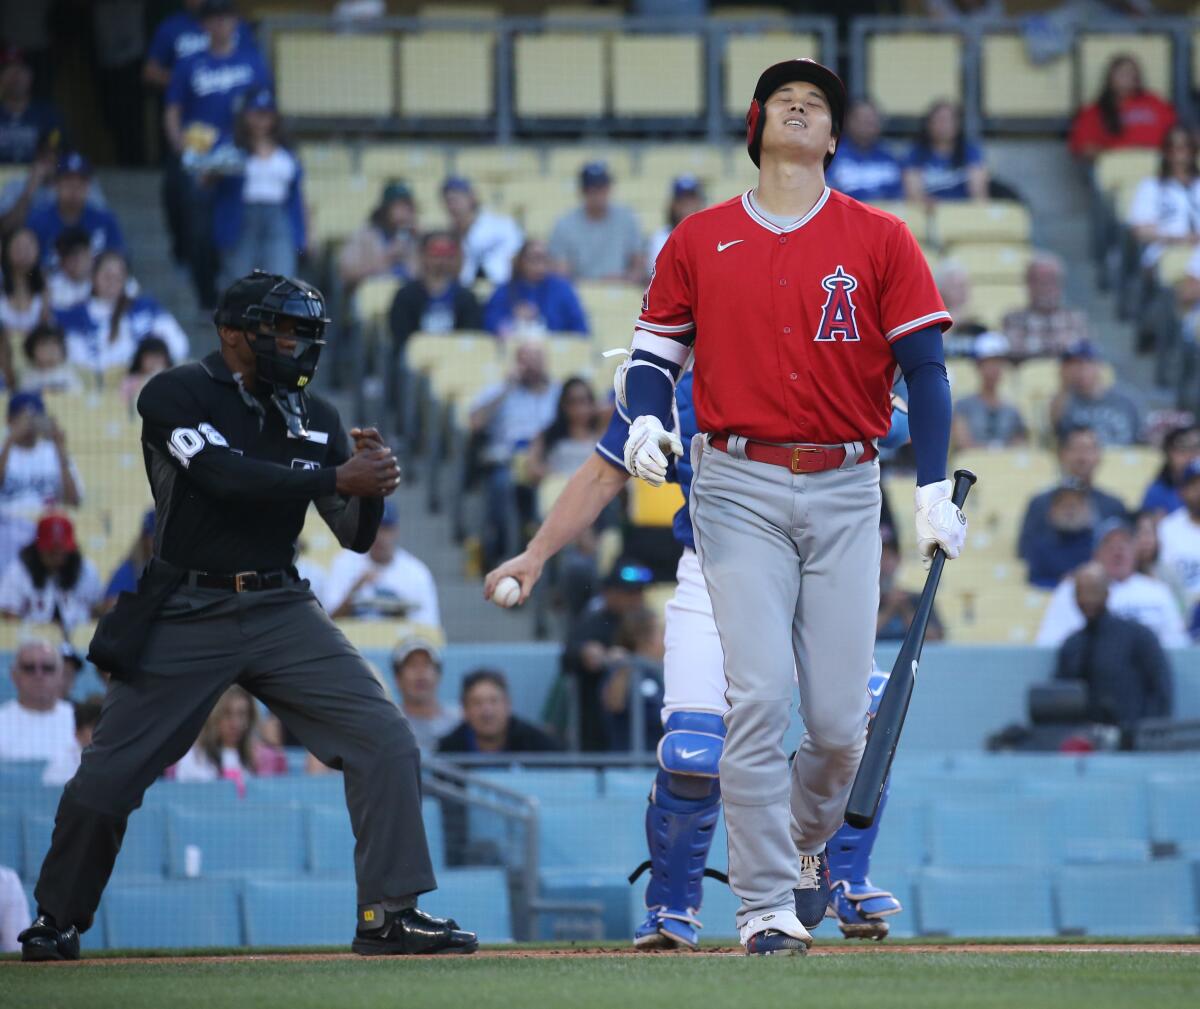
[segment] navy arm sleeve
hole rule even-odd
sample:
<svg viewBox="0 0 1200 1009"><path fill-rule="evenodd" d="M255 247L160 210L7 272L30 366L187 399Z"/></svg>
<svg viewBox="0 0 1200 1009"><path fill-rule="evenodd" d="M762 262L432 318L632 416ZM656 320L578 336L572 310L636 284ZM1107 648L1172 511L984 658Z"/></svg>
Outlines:
<svg viewBox="0 0 1200 1009"><path fill-rule="evenodd" d="M921 486L945 480L950 439L952 408L950 391L944 356L942 332L935 324L898 339L893 345L893 352L904 376L908 391L908 418L917 471L917 485Z"/></svg>
<svg viewBox="0 0 1200 1009"><path fill-rule="evenodd" d="M633 361L644 361L655 367L630 367L626 373L625 388L628 414L631 419L650 414L658 418L664 428L669 430L672 425L672 406L674 399L674 381L678 379L680 367L672 362L644 350L636 349L631 356ZM670 380L659 368L670 374Z"/></svg>

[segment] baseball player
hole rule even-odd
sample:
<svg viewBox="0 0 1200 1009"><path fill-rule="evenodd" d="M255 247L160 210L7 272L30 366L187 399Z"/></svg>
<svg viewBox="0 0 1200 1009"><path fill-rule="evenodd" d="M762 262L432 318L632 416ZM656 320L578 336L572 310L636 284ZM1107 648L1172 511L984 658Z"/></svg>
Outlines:
<svg viewBox="0 0 1200 1009"><path fill-rule="evenodd" d="M255 271L225 291L215 317L221 348L200 361L170 369L149 381L138 398L145 465L157 512L153 555L134 594L125 593L98 627L88 658L114 675L93 739L59 803L52 840L36 886L37 918L19 937L24 960L71 960L79 958L79 933L88 929L117 858L129 815L140 805L145 789L188 750L218 698L235 681L267 704L323 763L344 771L346 798L357 843L358 928L351 948L361 955L474 952L476 936L416 909L417 896L436 887L422 824L419 755L413 733L366 663L324 612L294 567L298 537L311 501L344 547L365 553L376 535L386 498L400 482L395 457L372 428L344 431L335 407L309 392L328 325L321 293L299 281Z"/></svg>
<svg viewBox="0 0 1200 1009"><path fill-rule="evenodd" d="M951 323L917 243L901 220L827 189L823 170L834 155L845 105L845 87L831 70L802 58L771 66L760 76L747 117L747 150L760 172L757 188L681 221L660 253L637 320L624 385L630 428L622 459L632 474L656 486L665 480L668 455L683 453L672 427L673 383L694 352L694 397L698 431L690 446L693 475L690 503L697 553L724 653L727 710L720 776L729 844L730 887L741 900L736 922L747 954L803 954L829 901L826 844L838 829L864 744L874 619L878 604L880 492L876 440L888 432L892 383L897 364L906 378L917 481L915 500L918 549L927 562L938 545L957 558L965 539L965 520L950 500L952 485L945 473L952 410L940 334ZM782 742L789 723L793 670L798 676L805 731L790 768Z"/></svg>
<svg viewBox="0 0 1200 1009"><path fill-rule="evenodd" d="M698 947L702 885L720 802L718 764L724 735L725 681L720 643L696 555L687 504L692 474L686 459L670 461L668 479L680 485L686 501L674 518L674 536L684 549L677 570L677 589L666 610L665 693L662 718L666 733L658 752L660 769L650 793L646 821L649 860L635 874L648 866L651 878L646 891L647 917L635 932L634 945L641 949ZM511 575L522 585L521 600L526 599L540 577L544 564L591 525L629 479L621 456L630 425L621 400L621 379L618 375L618 405L593 457L574 473L525 551L488 574L484 590L489 599L500 579ZM881 939L888 935L887 917L903 909L892 893L876 888L868 878L870 856L881 818L866 832L844 825L831 843L833 884L830 911L847 937ZM675 393L680 437L685 441L696 433L691 371L680 378ZM907 413L898 405L885 444L899 446L908 440ZM870 683L873 711L888 675L876 672Z"/></svg>

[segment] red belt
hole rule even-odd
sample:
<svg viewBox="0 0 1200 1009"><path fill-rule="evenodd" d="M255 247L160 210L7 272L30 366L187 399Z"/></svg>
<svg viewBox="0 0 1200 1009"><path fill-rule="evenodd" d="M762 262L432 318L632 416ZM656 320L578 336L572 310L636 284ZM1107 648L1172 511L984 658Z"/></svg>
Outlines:
<svg viewBox="0 0 1200 1009"><path fill-rule="evenodd" d="M747 440L744 449L746 457L751 460L780 466L788 469L795 474L821 472L836 469L842 466L846 458L846 450L842 447L826 448L806 445L790 446ZM729 436L717 435L710 438L710 444L719 451L728 452ZM873 460L877 454L873 443L867 442L857 463L863 463Z"/></svg>

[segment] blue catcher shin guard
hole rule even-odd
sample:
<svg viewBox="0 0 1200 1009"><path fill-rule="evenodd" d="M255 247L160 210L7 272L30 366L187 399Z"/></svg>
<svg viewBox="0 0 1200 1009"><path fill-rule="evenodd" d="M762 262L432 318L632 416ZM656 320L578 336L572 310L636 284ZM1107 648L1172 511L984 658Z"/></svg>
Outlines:
<svg viewBox="0 0 1200 1009"><path fill-rule="evenodd" d="M720 813L718 770L725 732L721 717L710 713L674 712L668 717L658 751L660 768L650 795L646 818L646 831L650 858L629 877L632 884L647 867L651 871L645 897L647 917L635 931L634 944L639 948L695 948L698 944L700 923L696 915L702 903L702 880L706 874L724 878L706 867L707 859Z"/></svg>
<svg viewBox="0 0 1200 1009"><path fill-rule="evenodd" d="M864 831L844 823L829 843L828 852L831 887L829 914L837 920L844 937L881 940L887 936L889 929L886 918L902 911L902 906L893 894L874 885L869 878L870 858L887 803L888 787L886 783L873 825Z"/></svg>

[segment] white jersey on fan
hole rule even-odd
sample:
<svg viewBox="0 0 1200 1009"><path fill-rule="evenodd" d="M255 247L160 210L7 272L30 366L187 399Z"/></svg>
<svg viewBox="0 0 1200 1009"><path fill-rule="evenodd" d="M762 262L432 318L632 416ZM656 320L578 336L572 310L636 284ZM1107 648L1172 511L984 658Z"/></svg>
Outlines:
<svg viewBox="0 0 1200 1009"><path fill-rule="evenodd" d="M1159 579L1135 573L1121 581L1113 581L1109 589L1108 609L1116 615L1137 621L1153 631L1164 648L1184 647L1189 643L1179 605L1168 586ZM1085 627L1085 619L1076 602L1074 578L1066 578L1054 590L1036 639L1038 646L1057 647L1073 633Z"/></svg>
<svg viewBox="0 0 1200 1009"><path fill-rule="evenodd" d="M1160 576L1174 589L1189 618L1200 597L1200 524L1191 517L1186 508L1180 508L1163 519L1158 528L1160 546L1159 559Z"/></svg>

